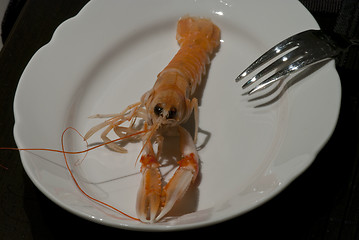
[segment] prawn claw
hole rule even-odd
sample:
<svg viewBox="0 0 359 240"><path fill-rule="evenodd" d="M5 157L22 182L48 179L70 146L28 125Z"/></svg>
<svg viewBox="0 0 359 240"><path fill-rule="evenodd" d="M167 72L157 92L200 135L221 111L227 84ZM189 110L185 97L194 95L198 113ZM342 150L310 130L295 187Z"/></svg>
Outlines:
<svg viewBox="0 0 359 240"><path fill-rule="evenodd" d="M157 217L156 221L160 220L163 217L170 211L176 202L176 201L181 199L187 191L192 182L194 181L198 172L198 167L197 162L198 160L194 154L189 154L191 155L186 156L181 160L179 162L180 165L171 179L168 183L164 188L162 192L161 203L161 211Z"/></svg>
<svg viewBox="0 0 359 240"><path fill-rule="evenodd" d="M151 223L155 222L155 219L159 210L161 201L161 174L158 168L159 164L156 159L153 155L148 154L141 157L140 161L142 164L141 168L142 178L138 192L137 197L136 209L139 219L143 222L147 223Z"/></svg>

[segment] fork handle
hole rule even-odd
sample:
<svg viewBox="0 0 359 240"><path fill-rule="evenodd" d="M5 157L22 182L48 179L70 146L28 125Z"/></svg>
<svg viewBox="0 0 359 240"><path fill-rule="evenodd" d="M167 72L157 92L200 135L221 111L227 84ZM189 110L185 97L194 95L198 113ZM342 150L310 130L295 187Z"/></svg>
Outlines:
<svg viewBox="0 0 359 240"><path fill-rule="evenodd" d="M343 35L336 33L335 33L331 32L333 33L328 33L326 34L328 38L329 39L327 39L329 43L343 51L348 51L351 46L355 46L359 45L359 40L357 39L351 39Z"/></svg>
<svg viewBox="0 0 359 240"><path fill-rule="evenodd" d="M341 7L338 9L336 19L333 27L332 32L343 35L350 43L348 47L339 55L336 62L338 66L347 69L354 70L358 71L359 57L359 5L359 1L355 0L341 0ZM323 24L323 28L325 25L329 24Z"/></svg>
<svg viewBox="0 0 359 240"><path fill-rule="evenodd" d="M359 53L359 39L353 38L349 38L345 36L338 34L333 34L332 37L337 43L341 51L339 53L335 58L337 67L339 67L347 69L357 69L357 64Z"/></svg>

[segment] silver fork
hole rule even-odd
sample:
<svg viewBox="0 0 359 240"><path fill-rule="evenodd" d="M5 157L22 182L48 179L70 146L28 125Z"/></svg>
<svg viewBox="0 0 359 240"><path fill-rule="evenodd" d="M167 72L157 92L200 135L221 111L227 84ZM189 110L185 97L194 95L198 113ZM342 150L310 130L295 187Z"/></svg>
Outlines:
<svg viewBox="0 0 359 240"><path fill-rule="evenodd" d="M256 60L238 76L235 80L237 82L247 77L251 73L270 61L278 57L279 58L245 82L242 87L244 89L252 85L265 76L274 71L277 71L275 73L264 80L250 90L246 94L251 95L262 90L283 79L289 75L303 68L328 59L337 57L341 53L347 50L354 43L338 35L328 35L319 30L308 30L294 35L282 41L270 49ZM287 53L283 56L279 57L279 56Z"/></svg>

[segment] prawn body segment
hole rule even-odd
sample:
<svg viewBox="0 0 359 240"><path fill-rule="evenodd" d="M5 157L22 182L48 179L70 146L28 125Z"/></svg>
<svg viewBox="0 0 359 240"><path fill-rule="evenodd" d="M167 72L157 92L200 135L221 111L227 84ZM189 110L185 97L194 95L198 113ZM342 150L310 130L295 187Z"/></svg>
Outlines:
<svg viewBox="0 0 359 240"><path fill-rule="evenodd" d="M124 154L127 150L113 142L106 136L112 130L120 137L128 136L143 130L144 134L136 135L139 141L143 141L143 146L139 154L140 158L142 177L137 197L136 210L141 221L152 223L161 219L169 212L177 201L183 197L190 186L195 180L199 170L198 164L199 158L195 145L198 131L198 100L192 96L201 82L202 75L206 73L206 66L210 61L211 56L220 43L220 29L207 18L185 17L178 20L176 38L180 48L172 60L158 75L154 87L144 94L139 102L129 106L119 114L107 115L98 115L94 117L109 117L106 121L94 127L85 135L86 140L96 132L103 128L105 129L101 136L104 142L109 143L108 148ZM170 181L162 188L162 178L159 168L158 156L161 155L163 135L174 133L180 138L180 145L181 159L178 163L178 167ZM195 127L194 138L180 125L189 119L194 112ZM152 145L155 141L158 145L156 154ZM144 122L138 124L137 119ZM123 126L125 122L129 126Z"/></svg>
<svg viewBox="0 0 359 240"><path fill-rule="evenodd" d="M187 121L194 110L195 112L196 132L198 124L198 114L196 114L198 110L197 99L191 97L201 82L202 76L206 71L206 66L210 61L210 57L214 51L220 44L220 29L208 19L202 18L187 17L179 20L177 26L177 33L176 37L179 44L180 48L168 65L158 74L157 79L152 89L142 97L142 101L146 108L149 122L157 122L159 117L164 118L161 124L166 125L175 126L183 123ZM163 115L157 114L162 112ZM168 114L172 112L176 114Z"/></svg>

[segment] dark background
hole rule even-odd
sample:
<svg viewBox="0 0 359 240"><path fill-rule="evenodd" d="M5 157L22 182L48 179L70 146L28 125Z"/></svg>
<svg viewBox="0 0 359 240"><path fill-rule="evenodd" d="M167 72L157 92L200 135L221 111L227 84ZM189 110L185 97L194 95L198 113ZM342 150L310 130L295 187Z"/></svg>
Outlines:
<svg viewBox="0 0 359 240"><path fill-rule="evenodd" d="M353 47L350 52L338 59L337 68L342 84L342 99L340 115L337 126L330 140L321 151L312 165L287 188L275 198L256 209L234 219L209 227L176 233L180 237L191 234L219 233L215 237L235 238L248 239L359 239L359 210L358 129L358 106L359 86L358 47ZM111 228L93 223L73 215L59 207L45 197L30 181L22 167L18 152L14 151L0 151L0 164L9 169L0 168L0 239L75 239L124 238L150 235L154 233L140 233ZM60 23L76 14L89 1L85 0L18 0L11 3L2 25L4 46L0 53L0 126L1 130L0 146L16 147L12 132L14 122L12 105L17 83L26 65L35 52L50 40L54 31ZM323 29L343 34L354 39L358 39L359 6L357 1L349 0L329 0L325 1L302 0L302 2L311 12ZM195 235L200 238L209 236ZM175 237L174 233L169 233L171 237Z"/></svg>

